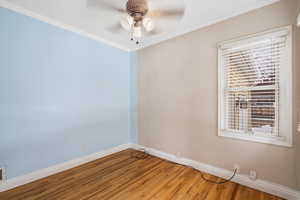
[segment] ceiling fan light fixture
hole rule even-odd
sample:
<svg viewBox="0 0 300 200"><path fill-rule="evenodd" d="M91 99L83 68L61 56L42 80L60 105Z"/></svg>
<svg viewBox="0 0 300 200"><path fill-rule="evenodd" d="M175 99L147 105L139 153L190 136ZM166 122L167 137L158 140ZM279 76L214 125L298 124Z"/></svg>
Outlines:
<svg viewBox="0 0 300 200"><path fill-rule="evenodd" d="M150 0L126 0L126 4L123 8L115 5L108 1L101 1L101 0L97 2L104 6L101 6L109 10L113 11L116 13L120 13L122 14L117 24L110 28L111 32L121 32L123 29L129 32L131 37L130 36L131 41L135 41L139 43L138 39L144 35L144 33L148 32L145 36L156 35L160 32L156 29L156 23L151 19L155 19L163 17L168 17L173 20L173 19L180 20L184 15L185 9L184 5L177 8L172 9L165 5L168 8L154 9L150 9L148 4Z"/></svg>
<svg viewBox="0 0 300 200"><path fill-rule="evenodd" d="M144 18L143 21L143 25L147 32L149 32L153 30L154 28L154 24L153 20L152 20L149 18Z"/></svg>
<svg viewBox="0 0 300 200"><path fill-rule="evenodd" d="M140 26L136 27L135 28L134 26L133 31L132 35L133 33L133 37L138 38L142 37L142 30Z"/></svg>
<svg viewBox="0 0 300 200"><path fill-rule="evenodd" d="M134 21L132 17L128 15L124 15L126 16L121 17L120 22L121 25L124 29L129 31L129 29L130 31L134 23Z"/></svg>

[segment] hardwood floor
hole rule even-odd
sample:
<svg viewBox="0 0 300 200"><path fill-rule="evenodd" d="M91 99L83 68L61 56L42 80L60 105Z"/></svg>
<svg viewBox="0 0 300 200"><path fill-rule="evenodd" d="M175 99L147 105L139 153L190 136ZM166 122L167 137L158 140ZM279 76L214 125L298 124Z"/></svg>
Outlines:
<svg viewBox="0 0 300 200"><path fill-rule="evenodd" d="M108 199L113 200L139 200L143 199L160 200L188 200L192 199L197 200L279 200L280 198L231 182L221 185L217 185L205 182L201 177L201 173L193 169L151 156L141 159L136 158L137 151L129 149L77 167L16 188L11 190L0 193L0 200L36 199L59 200L75 199L104 200ZM219 181L223 179L206 174L204 175L211 179Z"/></svg>

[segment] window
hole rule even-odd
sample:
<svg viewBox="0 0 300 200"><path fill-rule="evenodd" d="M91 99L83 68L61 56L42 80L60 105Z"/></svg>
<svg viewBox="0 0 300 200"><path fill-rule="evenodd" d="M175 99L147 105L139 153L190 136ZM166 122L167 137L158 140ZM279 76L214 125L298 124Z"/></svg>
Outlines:
<svg viewBox="0 0 300 200"><path fill-rule="evenodd" d="M292 146L292 77L291 73L292 69L292 58L291 27L285 27L232 41L220 43L218 48L219 60L219 136L223 136L252 141L279 145L288 146Z"/></svg>

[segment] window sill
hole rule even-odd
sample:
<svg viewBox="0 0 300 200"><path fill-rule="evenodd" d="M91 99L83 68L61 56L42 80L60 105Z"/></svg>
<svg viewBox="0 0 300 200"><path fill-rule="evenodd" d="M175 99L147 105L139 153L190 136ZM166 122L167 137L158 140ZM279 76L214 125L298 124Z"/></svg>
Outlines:
<svg viewBox="0 0 300 200"><path fill-rule="evenodd" d="M221 130L223 131L219 131L218 136L227 137L235 139L243 140L260 143L269 144L280 146L288 147L292 147L292 143L286 139L282 137L265 137L253 135L247 134L242 134Z"/></svg>

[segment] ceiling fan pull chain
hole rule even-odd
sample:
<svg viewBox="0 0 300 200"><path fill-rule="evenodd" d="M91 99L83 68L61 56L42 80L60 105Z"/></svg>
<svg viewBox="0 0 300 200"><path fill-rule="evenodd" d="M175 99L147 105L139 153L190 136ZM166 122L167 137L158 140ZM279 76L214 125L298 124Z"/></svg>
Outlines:
<svg viewBox="0 0 300 200"><path fill-rule="evenodd" d="M134 36L133 31L134 33L133 25L130 30L130 33L131 41L134 41Z"/></svg>

